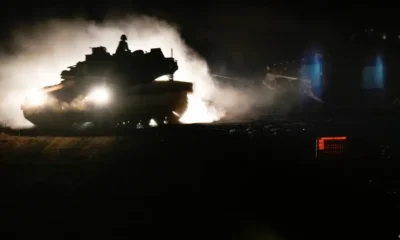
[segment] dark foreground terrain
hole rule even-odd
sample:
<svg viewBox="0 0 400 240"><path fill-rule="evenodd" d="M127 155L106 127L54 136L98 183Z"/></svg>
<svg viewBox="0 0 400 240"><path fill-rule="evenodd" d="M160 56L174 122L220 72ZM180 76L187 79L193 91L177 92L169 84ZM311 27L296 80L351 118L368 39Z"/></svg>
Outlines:
<svg viewBox="0 0 400 240"><path fill-rule="evenodd" d="M398 239L400 232L399 206L400 180L395 130L369 129L351 126L316 125L303 123L277 123L271 122L251 125L194 125L113 132L91 133L16 131L4 131L0 136L0 148L1 230L33 237L32 233L58 238L66 235L76 239L82 231L87 237L105 237L117 240L126 236L139 238L232 239ZM320 135L344 135L353 141L351 154L333 159L316 159L316 137Z"/></svg>

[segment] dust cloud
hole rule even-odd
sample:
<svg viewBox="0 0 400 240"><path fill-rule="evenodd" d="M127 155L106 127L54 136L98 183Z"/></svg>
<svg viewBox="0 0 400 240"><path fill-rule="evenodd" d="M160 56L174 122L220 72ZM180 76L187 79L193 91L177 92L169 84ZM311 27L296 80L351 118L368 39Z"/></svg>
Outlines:
<svg viewBox="0 0 400 240"><path fill-rule="evenodd" d="M13 39L13 44L18 51L12 55L2 54L0 62L0 123L5 123L12 127L27 127L32 125L23 116L20 105L26 93L44 86L60 83L60 71L85 59L85 55L91 52L90 47L103 46L111 53L115 53L121 34L126 34L128 38L128 43L131 50L142 49L147 52L152 48L161 48L165 56L169 56L173 48L173 55L178 61L179 69L174 76L176 80L194 82L194 96L203 103L211 102L215 105L208 105L202 108L189 106L188 114L193 116L186 116L186 122L208 122L217 120L233 110L243 112L249 109L250 104L254 104L254 94L247 91L239 91L232 87L217 85L210 75L206 61L199 56L195 51L188 47L180 36L178 27L156 18L144 16L132 16L121 19L114 19L106 21L101 24L80 19L70 20L52 20L14 30Z"/></svg>

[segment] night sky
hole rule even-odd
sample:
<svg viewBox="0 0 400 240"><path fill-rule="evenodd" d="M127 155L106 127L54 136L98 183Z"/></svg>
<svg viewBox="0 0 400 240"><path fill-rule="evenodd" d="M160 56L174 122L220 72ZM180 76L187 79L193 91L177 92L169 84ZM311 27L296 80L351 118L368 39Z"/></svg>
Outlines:
<svg viewBox="0 0 400 240"><path fill-rule="evenodd" d="M395 9L391 11L378 6L373 7L364 5L360 9L360 4L349 6L345 9L331 7L324 3L316 4L287 5L281 4L272 5L260 4L251 6L237 5L232 4L228 5L187 3L178 6L165 4L148 6L114 2L114 5L101 3L96 4L58 3L47 4L36 2L23 6L9 6L0 10L2 21L1 35L4 43L10 31L19 24L29 24L33 22L55 17L62 18L70 18L78 16L97 21L101 21L108 16L134 12L156 16L180 25L182 35L188 44L199 52L209 63L213 72L239 76L250 76L262 74L266 70L266 65L279 61L293 60L298 59L311 50L336 51L341 42L349 38L353 32L359 32L366 27L390 28L391 32L397 30L393 23L397 19Z"/></svg>

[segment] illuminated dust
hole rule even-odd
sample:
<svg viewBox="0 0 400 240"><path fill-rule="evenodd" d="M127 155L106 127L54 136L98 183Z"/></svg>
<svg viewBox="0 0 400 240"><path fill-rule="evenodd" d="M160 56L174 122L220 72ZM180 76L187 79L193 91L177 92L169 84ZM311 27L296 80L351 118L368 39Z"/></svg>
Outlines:
<svg viewBox="0 0 400 240"><path fill-rule="evenodd" d="M14 47L18 50L12 55L3 53L0 65L0 122L13 127L28 127L33 125L23 117L20 105L28 93L49 85L53 85L61 82L60 75L61 71L83 60L91 51L90 47L103 46L111 53L115 53L121 34L126 34L128 38L128 43L131 50L141 49L149 52L151 48L161 48L164 54L168 57L173 49L173 56L178 62L179 68L174 77L177 81L194 82L194 93L188 96L188 109L180 118L181 123L193 123L200 122L207 123L219 120L230 112L235 111L245 112L255 102L253 93L240 91L232 87L226 86L222 87L217 84L210 74L206 61L198 54L185 44L179 33L179 29L175 26L156 18L143 16L132 16L124 19L113 19L100 24L80 19L70 20L53 20L19 28L14 31L13 38ZM163 81L167 77L156 80Z"/></svg>

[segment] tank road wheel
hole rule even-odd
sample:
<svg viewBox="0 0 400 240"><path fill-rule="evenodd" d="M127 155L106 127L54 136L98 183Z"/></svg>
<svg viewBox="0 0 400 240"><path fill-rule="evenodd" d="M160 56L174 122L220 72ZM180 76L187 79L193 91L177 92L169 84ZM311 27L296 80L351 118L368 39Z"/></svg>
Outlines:
<svg viewBox="0 0 400 240"><path fill-rule="evenodd" d="M158 126L160 124L155 118L151 117L146 117L148 118L143 118L141 121L142 124L144 128L148 128L153 127L155 126L151 124L154 124L151 122L155 121L156 122L156 126Z"/></svg>

